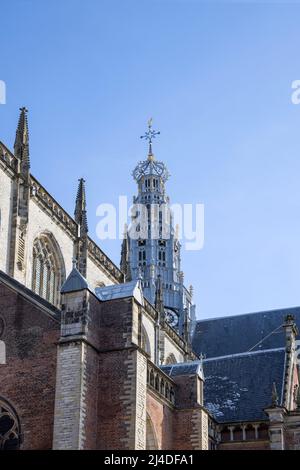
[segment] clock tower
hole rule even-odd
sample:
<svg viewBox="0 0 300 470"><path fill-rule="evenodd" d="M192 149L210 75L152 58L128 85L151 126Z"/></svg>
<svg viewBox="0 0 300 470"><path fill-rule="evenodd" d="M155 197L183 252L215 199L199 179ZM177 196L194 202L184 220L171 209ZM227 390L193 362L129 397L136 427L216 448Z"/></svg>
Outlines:
<svg viewBox="0 0 300 470"><path fill-rule="evenodd" d="M181 335L191 334L195 318L195 307L192 302L192 288L187 289L184 285L184 276L181 270L181 247L177 231L174 227L173 217L169 204L169 199L165 190L165 184L169 177L168 171L164 163L155 159L152 149L153 139L160 134L152 129L152 119L148 123L148 131L140 137L148 141L149 146L147 159L138 163L133 172L133 177L138 187L138 195L133 197L131 224L125 234L122 247L121 268L128 280L141 278L144 295L155 306L158 281L161 289L165 316L166 321Z"/></svg>

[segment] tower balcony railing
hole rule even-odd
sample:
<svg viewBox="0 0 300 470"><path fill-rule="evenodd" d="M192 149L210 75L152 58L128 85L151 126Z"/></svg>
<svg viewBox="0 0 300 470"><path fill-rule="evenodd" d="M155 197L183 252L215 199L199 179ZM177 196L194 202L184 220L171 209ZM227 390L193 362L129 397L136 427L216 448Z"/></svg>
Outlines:
<svg viewBox="0 0 300 470"><path fill-rule="evenodd" d="M159 367L155 366L152 362L148 360L147 371L147 385L149 389L172 405L176 404L175 403L175 384Z"/></svg>

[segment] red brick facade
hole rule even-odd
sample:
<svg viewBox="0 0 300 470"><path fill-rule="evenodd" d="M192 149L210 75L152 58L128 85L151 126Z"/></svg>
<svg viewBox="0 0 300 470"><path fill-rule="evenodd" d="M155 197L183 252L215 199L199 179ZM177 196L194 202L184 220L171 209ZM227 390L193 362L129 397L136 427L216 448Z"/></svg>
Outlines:
<svg viewBox="0 0 300 470"><path fill-rule="evenodd" d="M153 430L155 434L157 447L160 449L172 449L174 446L173 438L174 428L174 408L154 395L151 391L148 391L147 396L147 416L151 423ZM148 422L148 427L150 424Z"/></svg>
<svg viewBox="0 0 300 470"><path fill-rule="evenodd" d="M178 425L175 403L171 403L171 394L166 400L154 390L147 389L147 366L149 359L141 347L141 308L130 298L101 303L89 290L64 295L62 299L62 312L56 310L47 303L5 275L0 283L0 312L5 326L1 339L6 344L6 364L0 366L0 399L7 401L14 410L20 421L22 437L21 449L28 449L74 448L91 449L129 449L151 447L170 449L177 445L174 436L174 419ZM72 416L64 405L70 397L76 402ZM167 383L170 379L157 369ZM72 436L67 437L68 429L72 429ZM178 386L179 397L183 393ZM61 383L61 373L65 378Z"/></svg>
<svg viewBox="0 0 300 470"><path fill-rule="evenodd" d="M215 448L222 450L257 449L266 450L280 444L275 439L280 429L280 416L284 421L285 436L283 440L285 448L298 448L300 440L299 433L299 412L288 413L281 407L269 408L270 422L252 424L220 425L203 408L203 380L198 374L168 376L164 370L152 363L148 355L142 348L142 319L143 307L132 297L102 302L86 288L76 292L64 293L62 297L62 311L58 310L9 277L0 272L0 339L6 346L6 364L0 364L0 404L7 404L18 419L20 427L21 449L96 449L113 450L140 449L195 450Z"/></svg>
<svg viewBox="0 0 300 470"><path fill-rule="evenodd" d="M60 329L59 319L45 309L26 298L13 288L0 282L0 316L4 321L4 329L1 339L6 345L6 364L0 366L0 399L4 397L15 410L19 418L21 426L22 448L27 449L51 449L53 429L56 364L56 343L59 339Z"/></svg>

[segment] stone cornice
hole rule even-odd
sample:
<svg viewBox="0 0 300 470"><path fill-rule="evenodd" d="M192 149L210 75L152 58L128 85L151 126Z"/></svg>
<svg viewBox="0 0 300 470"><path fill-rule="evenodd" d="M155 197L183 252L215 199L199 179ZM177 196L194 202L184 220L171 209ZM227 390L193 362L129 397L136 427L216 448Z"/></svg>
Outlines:
<svg viewBox="0 0 300 470"><path fill-rule="evenodd" d="M164 328L163 328L165 332L166 332L170 339L172 339L184 352L188 352L186 347L186 343L185 342L173 328L165 322Z"/></svg>
<svg viewBox="0 0 300 470"><path fill-rule="evenodd" d="M64 226L64 228L69 235L74 240L76 240L78 232L78 226L74 220L55 200L35 178L31 175L31 196L36 200L38 204L48 211L50 215L55 217L57 223ZM124 275L110 259L98 246L92 239L88 237L88 254L91 260L103 270L105 271L108 276L112 281L123 282L124 278Z"/></svg>
<svg viewBox="0 0 300 470"><path fill-rule="evenodd" d="M259 420L238 421L219 422L218 420L213 418L220 427L221 428L227 427L229 426L238 427L244 425L252 425L269 424L269 420L268 418Z"/></svg>
<svg viewBox="0 0 300 470"><path fill-rule="evenodd" d="M158 312L156 310L149 301L145 298L144 299L144 309L151 318L156 321L158 318Z"/></svg>
<svg viewBox="0 0 300 470"><path fill-rule="evenodd" d="M13 176L18 173L18 160L9 150L0 140L0 161L6 170L7 172L8 170L12 177Z"/></svg>
<svg viewBox="0 0 300 470"><path fill-rule="evenodd" d="M39 182L33 175L30 175L31 195L31 199L35 201L52 219L57 225L61 226L74 242L77 238L78 234L78 226L75 221L50 194ZM124 282L124 275L121 271L97 245L91 238L88 238L88 254L90 259L99 267L103 270L112 281L120 283ZM0 162L5 170L9 173L12 178L18 176L20 177L19 170L19 164L18 160L1 141L0 143Z"/></svg>
<svg viewBox="0 0 300 470"><path fill-rule="evenodd" d="M52 219L54 219L57 224L64 227L69 236L74 240L77 238L77 231L78 231L76 222L68 214L56 201L40 183L30 174L31 193L31 197L41 208L47 212Z"/></svg>
<svg viewBox="0 0 300 470"><path fill-rule="evenodd" d="M120 284L124 282L124 275L122 272L110 259L98 246L89 236L88 241L88 254L90 259L96 264L104 268L107 274L113 281L117 280Z"/></svg>

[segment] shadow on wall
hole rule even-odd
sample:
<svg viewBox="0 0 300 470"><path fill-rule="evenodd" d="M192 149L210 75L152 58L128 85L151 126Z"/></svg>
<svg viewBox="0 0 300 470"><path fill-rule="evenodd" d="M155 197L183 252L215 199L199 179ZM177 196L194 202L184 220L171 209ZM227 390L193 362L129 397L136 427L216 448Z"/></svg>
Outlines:
<svg viewBox="0 0 300 470"><path fill-rule="evenodd" d="M151 419L149 415L147 413L146 424L146 450L157 450L159 449L158 445L157 436L156 438L154 427Z"/></svg>
<svg viewBox="0 0 300 470"><path fill-rule="evenodd" d="M0 339L0 366L2 363L2 365L6 364L6 347L4 341L1 341Z"/></svg>

